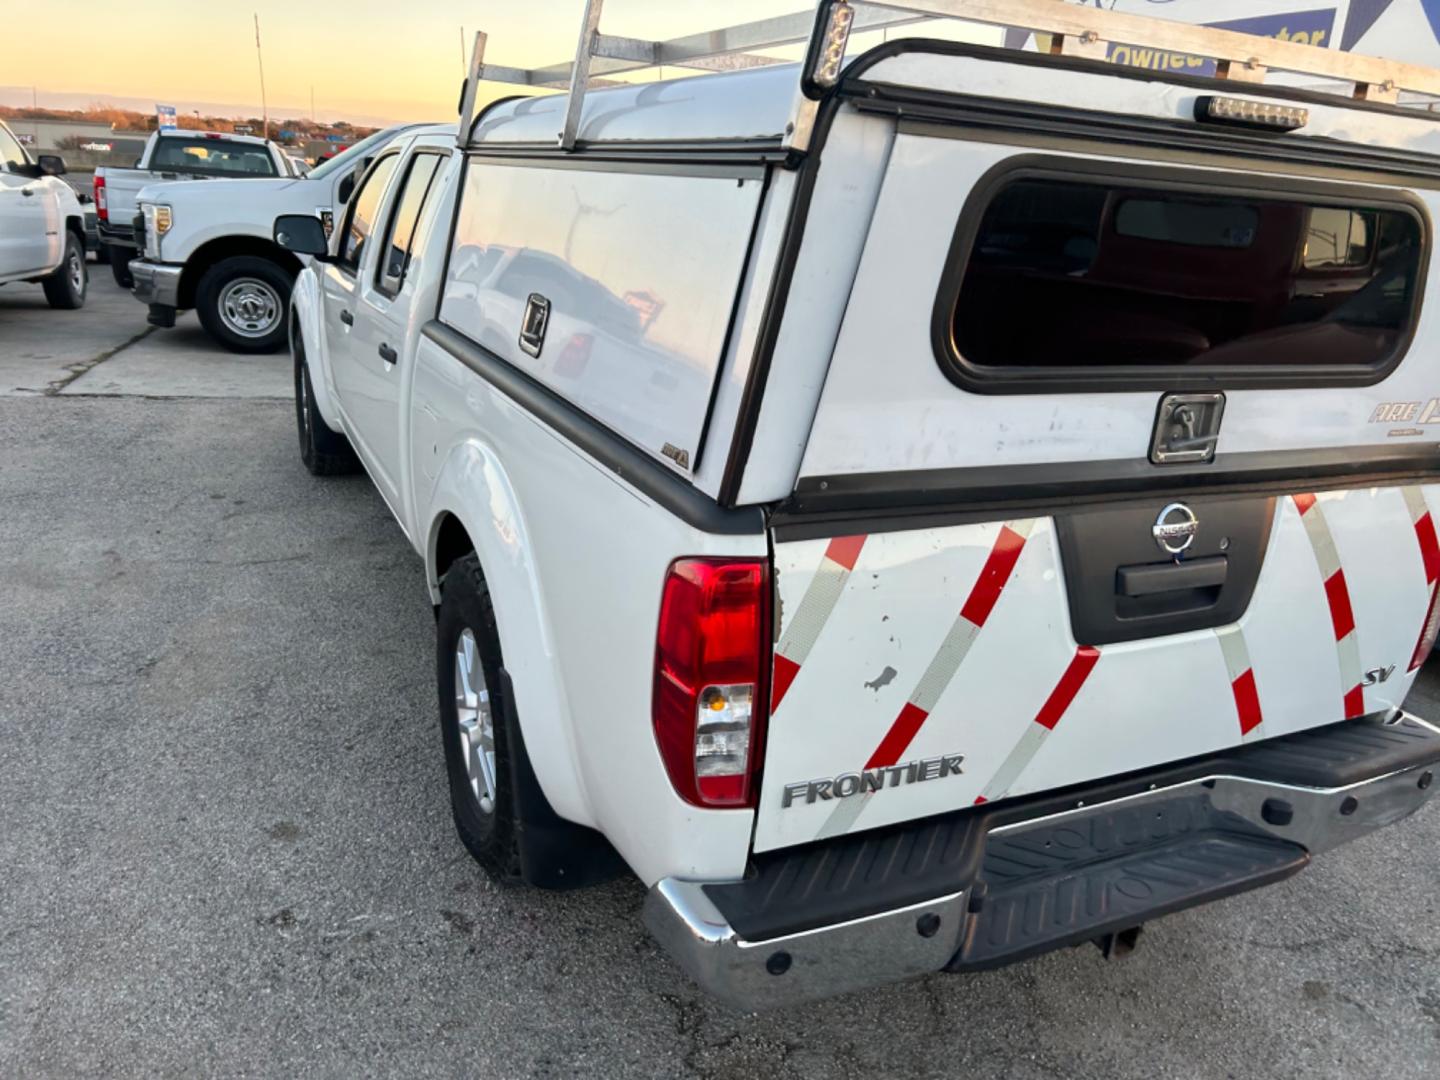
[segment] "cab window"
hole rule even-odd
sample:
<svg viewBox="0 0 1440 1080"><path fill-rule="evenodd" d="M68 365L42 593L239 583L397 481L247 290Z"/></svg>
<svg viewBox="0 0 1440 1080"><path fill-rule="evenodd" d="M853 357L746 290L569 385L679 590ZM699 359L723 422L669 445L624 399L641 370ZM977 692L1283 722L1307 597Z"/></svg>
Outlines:
<svg viewBox="0 0 1440 1080"><path fill-rule="evenodd" d="M158 140L149 166L154 170L175 169L198 175L276 177L279 173L267 147L208 137L194 137L167 136Z"/></svg>
<svg viewBox="0 0 1440 1080"><path fill-rule="evenodd" d="M4 128L0 126L0 167L7 171L14 171L28 164L28 157L19 142Z"/></svg>
<svg viewBox="0 0 1440 1080"><path fill-rule="evenodd" d="M352 198L338 263L352 271L358 269L364 255L370 235L373 231L384 192L398 161L398 155L390 154L376 162Z"/></svg>
<svg viewBox="0 0 1440 1080"><path fill-rule="evenodd" d="M421 152L414 155L408 165L400 192L394 202L395 209L390 221L382 259L377 269L377 283L380 290L394 297L401 290L410 263L422 213L428 204L435 177L444 157L439 153Z"/></svg>

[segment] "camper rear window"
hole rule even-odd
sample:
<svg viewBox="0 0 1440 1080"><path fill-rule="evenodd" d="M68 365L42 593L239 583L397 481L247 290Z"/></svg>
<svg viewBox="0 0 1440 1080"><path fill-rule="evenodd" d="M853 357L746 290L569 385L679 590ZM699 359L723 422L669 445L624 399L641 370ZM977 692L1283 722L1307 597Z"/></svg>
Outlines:
<svg viewBox="0 0 1440 1080"><path fill-rule="evenodd" d="M945 360L963 386L990 379L981 389L1032 389L1057 379L1084 390L1086 380L1141 388L1218 375L1229 385L1263 382L1309 383L1375 381L1395 363L1412 329L1425 237L1421 217L1406 204L1374 205L1273 194L1225 193L1190 185L1145 185L1123 180L1022 176L1003 182L960 228L936 319Z"/></svg>

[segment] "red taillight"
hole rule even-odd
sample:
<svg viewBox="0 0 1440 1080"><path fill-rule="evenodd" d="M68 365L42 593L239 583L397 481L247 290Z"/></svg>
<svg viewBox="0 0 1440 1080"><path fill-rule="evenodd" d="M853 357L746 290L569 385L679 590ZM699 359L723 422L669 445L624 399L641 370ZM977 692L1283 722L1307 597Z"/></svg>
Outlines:
<svg viewBox="0 0 1440 1080"><path fill-rule="evenodd" d="M1431 587L1430 601L1420 636L1410 662L1409 671L1413 672L1423 664L1430 654L1436 643L1437 635L1440 631L1440 597L1440 581Z"/></svg>
<svg viewBox="0 0 1440 1080"><path fill-rule="evenodd" d="M554 373L558 376L574 378L583 373L590 357L593 339L589 334L576 333L572 335L560 352L555 364Z"/></svg>
<svg viewBox="0 0 1440 1080"><path fill-rule="evenodd" d="M108 195L104 177L98 174L93 179L94 198L98 220L108 221Z"/></svg>
<svg viewBox="0 0 1440 1080"><path fill-rule="evenodd" d="M760 765L769 639L768 575L765 564L757 560L679 559L670 567L662 592L652 706L654 729L659 749L674 789L686 802L705 807L753 807L756 793L753 781Z"/></svg>

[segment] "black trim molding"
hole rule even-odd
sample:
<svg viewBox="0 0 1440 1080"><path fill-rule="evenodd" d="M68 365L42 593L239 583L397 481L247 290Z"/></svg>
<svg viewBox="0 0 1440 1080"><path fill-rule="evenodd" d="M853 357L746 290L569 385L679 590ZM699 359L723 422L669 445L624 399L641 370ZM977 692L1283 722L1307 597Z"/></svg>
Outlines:
<svg viewBox="0 0 1440 1080"><path fill-rule="evenodd" d="M770 520L779 541L841 535L855 531L898 531L1019 516L1052 516L1086 505L1115 505L1158 497L1189 498L1207 494L1279 495L1378 485L1440 481L1440 443L1406 444L1220 454L1210 464L1157 466L1142 458L852 474L801 478L790 498L776 509Z"/></svg>
<svg viewBox="0 0 1440 1080"><path fill-rule="evenodd" d="M422 334L605 468L697 530L720 535L759 535L765 531L765 516L759 508L726 510L685 480L534 379L436 319L424 326Z"/></svg>

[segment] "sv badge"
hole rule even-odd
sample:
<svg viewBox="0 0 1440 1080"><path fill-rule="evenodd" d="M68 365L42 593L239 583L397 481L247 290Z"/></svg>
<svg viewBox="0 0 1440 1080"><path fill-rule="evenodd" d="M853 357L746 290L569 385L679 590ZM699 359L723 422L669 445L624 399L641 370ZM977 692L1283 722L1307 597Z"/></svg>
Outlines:
<svg viewBox="0 0 1440 1080"><path fill-rule="evenodd" d="M1365 672L1362 677L1362 686L1372 686L1387 681L1396 668L1393 664L1387 667L1371 669Z"/></svg>

